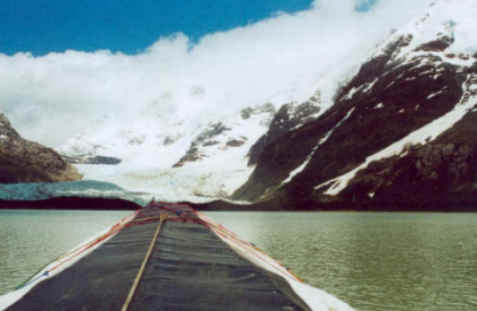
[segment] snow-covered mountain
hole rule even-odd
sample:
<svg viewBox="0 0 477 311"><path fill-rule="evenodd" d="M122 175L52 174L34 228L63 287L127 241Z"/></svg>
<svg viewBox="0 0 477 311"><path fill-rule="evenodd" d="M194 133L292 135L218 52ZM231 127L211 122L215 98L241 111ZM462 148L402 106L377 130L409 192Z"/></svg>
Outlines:
<svg viewBox="0 0 477 311"><path fill-rule="evenodd" d="M269 103L247 108L247 103L236 113L192 123L188 120L147 116L132 119L130 124L113 125L107 118L58 149L61 153L87 163L93 159L117 159L116 165L76 165L87 178L114 182L128 189L154 192L160 199L204 201L213 198L232 198L242 200L295 208L321 207L326 208L344 207L351 203L376 206L390 203L417 202L422 205L431 204L434 199L449 203L451 197L473 197L477 152L472 125L477 103L477 38L475 34L477 3L470 0L441 0L433 2L423 15L390 34L367 59L353 68L335 66L310 85L309 93L291 98L281 94ZM410 192L417 198L413 201L409 199Z"/></svg>
<svg viewBox="0 0 477 311"><path fill-rule="evenodd" d="M434 2L423 16L392 34L362 66L357 74L338 91L334 106L320 117L306 126L286 133L264 150L250 179L235 193L234 197L253 201L269 200L293 207L306 208L313 205L325 208L350 208L352 203L360 207L418 208L423 207L435 208L472 203L475 186L477 147L475 141L477 101L477 38L475 34L477 3L473 1L442 0Z"/></svg>
<svg viewBox="0 0 477 311"><path fill-rule="evenodd" d="M87 178L113 182L129 189L154 193L159 198L169 200L184 200L203 201L212 198L225 198L246 181L253 169L249 164L248 154L261 136L265 134L273 122L277 122L275 105L269 102L255 107L246 107L227 117L197 125L191 129L186 120L164 125L160 120L136 126L125 125L117 130L106 129L102 131L97 128L73 138L57 150L73 163ZM312 119L320 109L320 103L314 94L307 104L308 110L302 110L303 105L292 102L285 105L287 111L297 111L290 117L294 126ZM118 159L114 163L94 162L95 159Z"/></svg>

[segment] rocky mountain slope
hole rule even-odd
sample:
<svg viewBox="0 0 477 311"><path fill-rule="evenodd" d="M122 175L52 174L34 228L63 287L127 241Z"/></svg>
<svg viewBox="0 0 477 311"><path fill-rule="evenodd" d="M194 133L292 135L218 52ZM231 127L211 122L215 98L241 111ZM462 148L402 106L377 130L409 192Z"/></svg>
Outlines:
<svg viewBox="0 0 477 311"><path fill-rule="evenodd" d="M461 1L448 0L435 2L426 14L393 34L343 87L336 94L334 105L317 119L303 126L286 131L264 147L257 160L255 169L247 182L235 192L233 198L287 206L291 209L324 208L372 208L401 209L446 208L452 206L464 207L477 202L476 132L477 102L477 41L473 18L477 12L477 4L468 0Z"/></svg>
<svg viewBox="0 0 477 311"><path fill-rule="evenodd" d="M81 176L74 167L70 165L56 152L37 143L23 139L11 125L5 115L0 113L0 183L36 182L37 181L49 182L54 181L71 181L81 179Z"/></svg>

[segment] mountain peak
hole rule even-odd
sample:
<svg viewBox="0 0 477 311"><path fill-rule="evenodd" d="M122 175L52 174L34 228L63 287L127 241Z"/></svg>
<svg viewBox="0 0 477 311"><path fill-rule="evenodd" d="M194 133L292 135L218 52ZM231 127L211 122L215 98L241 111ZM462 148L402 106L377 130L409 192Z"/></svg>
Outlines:
<svg viewBox="0 0 477 311"><path fill-rule="evenodd" d="M446 38L449 44L446 48L446 53L451 53L460 54L458 53L472 54L477 51L477 39L475 36L475 17L477 14L477 2L470 0L442 0L432 2L426 13L411 22L400 30L394 33L390 40L393 41L402 36L411 34L414 38L407 49L414 50L420 46L429 42L439 39Z"/></svg>

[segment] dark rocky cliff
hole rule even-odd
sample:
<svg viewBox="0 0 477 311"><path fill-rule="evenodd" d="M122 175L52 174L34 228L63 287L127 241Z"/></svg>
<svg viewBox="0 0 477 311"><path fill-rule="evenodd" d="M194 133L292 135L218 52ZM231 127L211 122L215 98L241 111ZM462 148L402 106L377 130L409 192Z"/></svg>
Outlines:
<svg viewBox="0 0 477 311"><path fill-rule="evenodd" d="M51 149L34 142L23 139L15 129L11 125L5 115L0 114L0 183L35 182L71 181L81 179L81 175L57 153Z"/></svg>
<svg viewBox="0 0 477 311"><path fill-rule="evenodd" d="M365 170L360 171L341 194L342 200L359 201L362 208L373 208L380 206L395 208L404 207L420 209L435 209L456 208L473 209L477 201L477 138L477 112L471 112L447 131L430 143L411 146L403 156L396 156L371 163Z"/></svg>

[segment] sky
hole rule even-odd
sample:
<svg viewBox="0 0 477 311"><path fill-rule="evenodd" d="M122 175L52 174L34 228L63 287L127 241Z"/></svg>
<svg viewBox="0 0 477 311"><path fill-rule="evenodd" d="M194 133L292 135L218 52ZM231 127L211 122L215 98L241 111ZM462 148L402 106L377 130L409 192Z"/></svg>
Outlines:
<svg viewBox="0 0 477 311"><path fill-rule="evenodd" d="M52 52L61 52L69 49L73 50L90 51L105 49L132 54L139 53L154 43L159 38L181 32L188 36L192 42L197 42L200 38L209 33L227 30L253 23L281 12L293 13L308 9L312 6L312 0L196 0L179 1L147 0L136 1L132 0L85 0L75 1L53 0L3 0L0 9L1 33L0 40L0 52L11 55L17 52L30 52L34 55L42 55ZM357 10L367 11L377 0L363 0L356 4Z"/></svg>
<svg viewBox="0 0 477 311"><path fill-rule="evenodd" d="M325 99L331 98L338 81L346 80L356 68L394 28L423 13L429 0L248 0L200 0L176 1L80 0L74 1L52 0L2 0L0 8L0 109L24 137L52 146L61 145L70 137L86 131L141 126L146 118L155 124L166 125L183 120L189 123L192 131L201 122L207 122L245 107L271 102L278 106L287 102L304 100L319 89Z"/></svg>

